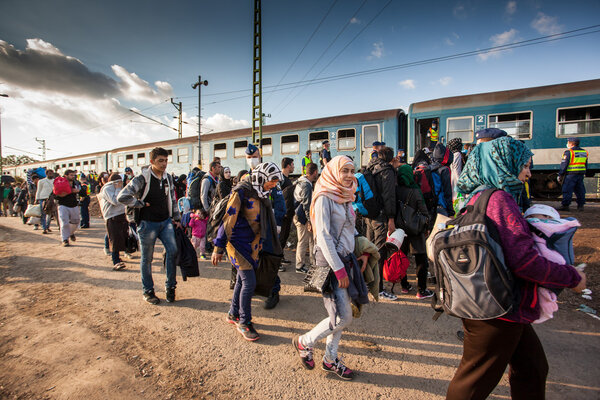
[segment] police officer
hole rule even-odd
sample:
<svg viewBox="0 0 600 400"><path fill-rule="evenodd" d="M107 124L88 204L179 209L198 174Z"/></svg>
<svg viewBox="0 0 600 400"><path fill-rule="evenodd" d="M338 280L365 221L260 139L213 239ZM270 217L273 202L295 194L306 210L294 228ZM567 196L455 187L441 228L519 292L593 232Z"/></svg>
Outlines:
<svg viewBox="0 0 600 400"><path fill-rule="evenodd" d="M381 142L377 141L374 141L372 144L372 150L370 156L370 160L371 160L378 157L378 152L381 147Z"/></svg>
<svg viewBox="0 0 600 400"><path fill-rule="evenodd" d="M311 163L312 163L312 151L307 149L305 157L302 158L302 174L304 175L306 172L306 166Z"/></svg>
<svg viewBox="0 0 600 400"><path fill-rule="evenodd" d="M436 120L433 120L431 126L428 130L427 132L427 136L430 140L429 148L431 149L435 148L439 138L439 133Z"/></svg>
<svg viewBox="0 0 600 400"><path fill-rule="evenodd" d="M588 156L588 152L580 147L580 139L573 137L568 139L567 146L568 150L563 153L562 161L559 169L558 180L562 185L562 192L563 196L562 205L559 209L561 211L569 211L569 206L571 202L573 191L575 192L577 199L577 211L583 211L585 202L585 196L586 192L583 180L587 169Z"/></svg>
<svg viewBox="0 0 600 400"><path fill-rule="evenodd" d="M322 143L322 147L323 147L320 153L319 152L320 160L320 164L322 169L324 168L327 163L331 160L331 153L329 149L330 148L330 144L328 140L324 140Z"/></svg>

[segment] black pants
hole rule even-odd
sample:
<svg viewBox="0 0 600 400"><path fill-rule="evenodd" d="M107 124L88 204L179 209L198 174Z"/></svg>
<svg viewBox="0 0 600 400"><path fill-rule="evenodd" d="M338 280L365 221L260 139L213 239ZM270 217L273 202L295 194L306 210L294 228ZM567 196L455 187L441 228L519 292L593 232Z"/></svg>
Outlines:
<svg viewBox="0 0 600 400"><path fill-rule="evenodd" d="M384 246L387 238L387 221L384 221L383 217L376 219L366 219L367 223L367 239L373 243L379 250L380 259L379 260L379 267L380 275L379 292L383 291L383 266L384 262L387 257L387 252Z"/></svg>
<svg viewBox="0 0 600 400"><path fill-rule="evenodd" d="M531 325L510 322L497 319L484 321L467 320L463 318L463 326L465 331L463 354L460 364L449 386L446 399L451 400L486 399L499 382L507 366L510 365L509 376L512 400L536 400L545 398L545 384L548 371L548 365L542 345Z"/></svg>
<svg viewBox="0 0 600 400"><path fill-rule="evenodd" d="M417 286L419 290L425 290L427 287L428 259L426 254L414 254L416 264ZM408 257L410 250L410 242L407 236L404 241L401 249L404 254ZM408 287L408 280L406 275L401 282L402 287L404 288Z"/></svg>
<svg viewBox="0 0 600 400"><path fill-rule="evenodd" d="M285 249L290 232L294 214L293 212L291 213L287 213L284 217L282 222L281 231L279 235L280 242L282 249Z"/></svg>

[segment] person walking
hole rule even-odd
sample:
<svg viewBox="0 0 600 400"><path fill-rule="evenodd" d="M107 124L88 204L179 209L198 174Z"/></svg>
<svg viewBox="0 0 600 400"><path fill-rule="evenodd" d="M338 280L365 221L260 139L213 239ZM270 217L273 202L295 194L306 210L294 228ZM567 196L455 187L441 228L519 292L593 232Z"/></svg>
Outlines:
<svg viewBox="0 0 600 400"><path fill-rule="evenodd" d="M221 165L219 161L214 161L209 164L209 170L202 179L200 196L202 207L206 212L210 212L211 206L217 192L218 178L221 171Z"/></svg>
<svg viewBox="0 0 600 400"><path fill-rule="evenodd" d="M287 244L295 211L294 202L294 189L296 188L289 177L294 171L294 160L288 157L283 157L281 164L281 168L283 176L283 180L280 184L286 208L286 213L283 219L281 227L281 231L279 236L281 248L284 249ZM288 264L291 262L284 257L281 262L284 264ZM285 267L281 266L280 271L285 271Z"/></svg>
<svg viewBox="0 0 600 400"><path fill-rule="evenodd" d="M232 265L237 271L237 276L230 308L226 318L227 322L234 325L246 341L257 341L260 337L252 322L251 302L256 284L256 276L255 271L258 266L261 244L268 236L272 242L277 240L276 224L269 197L270 192L282 178L280 169L273 163L263 163L257 165L250 173L250 179L242 179L239 184L234 187L226 207L226 211L214 242L215 246L211 258L212 264L216 266L221 260L226 251Z"/></svg>
<svg viewBox="0 0 600 400"><path fill-rule="evenodd" d="M125 206L118 201L118 196L123 187L123 181L118 173L111 173L109 180L102 188L98 196L99 203L102 215L105 221L113 264L113 270L123 270L126 266L120 257L119 252L126 251L129 225L125 214L126 210Z"/></svg>
<svg viewBox="0 0 600 400"><path fill-rule="evenodd" d="M160 299L155 294L152 273L152 261L156 240L160 238L165 250L165 264L166 276L165 289L167 302L175 302L176 276L175 258L177 251L177 245L175 239L174 225L180 227L180 215L175 198L173 178L166 172L169 154L164 148L156 147L150 153L150 165L142 168L141 174L134 177L132 181L118 194L117 199L120 203L135 209L135 220L141 248L140 266L143 290L143 297L146 302L155 305L160 303Z"/></svg>
<svg viewBox="0 0 600 400"><path fill-rule="evenodd" d="M584 178L587 170L588 158L588 152L580 147L580 138L570 137L567 142L567 149L563 154L558 176L558 180L562 185L562 205L558 211L569 211L569 207L572 200L573 191L575 192L578 211L583 211L585 202L585 198L586 192L584 182Z"/></svg>
<svg viewBox="0 0 600 400"><path fill-rule="evenodd" d="M76 180L76 173L72 170L66 170L64 176L67 180L71 188L71 193L67 194L57 195L59 220L62 242L62 246L66 247L70 246L70 241L75 242L76 240L75 233L80 223L80 215L77 196L81 189L81 188Z"/></svg>
<svg viewBox="0 0 600 400"><path fill-rule="evenodd" d="M540 317L540 303L537 296L538 285L550 289L573 288L576 292L585 288L586 276L570 265L561 265L550 261L539 254L527 223L520 212L519 201L524 182L531 176L530 168L533 154L523 143L511 137L506 136L475 146L458 181L458 190L466 196L469 205L473 205L486 187L499 189L490 196L486 211L486 217L497 231L506 267L512 272L520 300L509 313L499 318L484 320L463 319L464 335L463 355L457 370L448 388L447 400L486 399L501 379L508 364L511 398L516 399L544 399L548 365L543 347L531 324Z"/></svg>
<svg viewBox="0 0 600 400"><path fill-rule="evenodd" d="M51 215L46 214L45 210L48 208L47 203L53 191L54 176L54 171L49 168L46 172L46 178L40 179L37 186L36 195L36 200L39 205L40 203L41 211L41 217L40 217L43 234L47 234L51 231L50 227Z"/></svg>
<svg viewBox="0 0 600 400"><path fill-rule="evenodd" d="M316 184L312 199L310 220L314 230L316 244L315 249L317 267L330 267L330 285L326 284L323 290L324 305L329 315L307 333L293 337L292 343L304 368L311 370L316 366L313 357L313 349L317 342L327 337L324 355L321 366L323 370L334 373L343 380L351 380L354 376L353 371L344 364L338 354L338 348L343 329L351 323L353 318L351 303L357 301L355 297L364 289L366 297L366 286L356 258L353 253L355 245L355 215L352 207L358 182L354 175L353 161L348 156L335 156L325 167ZM358 303L364 304L363 300Z"/></svg>
<svg viewBox="0 0 600 400"><path fill-rule="evenodd" d="M23 224L27 224L27 218L24 214L27 207L28 201L29 193L27 189L27 184L28 183L24 182L21 185L21 190L17 198L16 203L20 208L19 215L22 219Z"/></svg>
<svg viewBox="0 0 600 400"><path fill-rule="evenodd" d="M80 183L81 185L81 189L79 193L79 197L80 211L81 219L80 228L85 229L90 228L90 218L89 209L91 189L90 185L86 177L82 175Z"/></svg>
<svg viewBox="0 0 600 400"><path fill-rule="evenodd" d="M306 174L300 177L295 185L294 194L294 199L298 205L293 220L297 230L296 263L295 269L297 273L307 273L310 266L314 265L314 251L313 253L314 244L312 227L310 219L310 210L313 192L313 184L317 181L318 175L318 169L317 165L313 163L309 163L305 168ZM305 256L308 250L309 256Z"/></svg>

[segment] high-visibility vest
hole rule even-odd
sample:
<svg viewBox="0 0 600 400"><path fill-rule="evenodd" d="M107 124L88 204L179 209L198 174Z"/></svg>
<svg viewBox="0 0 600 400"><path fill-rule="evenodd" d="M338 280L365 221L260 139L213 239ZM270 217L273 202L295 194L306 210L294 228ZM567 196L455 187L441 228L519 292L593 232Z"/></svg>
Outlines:
<svg viewBox="0 0 600 400"><path fill-rule="evenodd" d="M436 142L438 141L438 131L434 130L433 128L429 128L428 133L429 131L430 136L430 140Z"/></svg>
<svg viewBox="0 0 600 400"><path fill-rule="evenodd" d="M312 163L312 159L310 157L306 156L301 160L303 161L302 170L302 174L305 175L306 173L306 166L310 163Z"/></svg>
<svg viewBox="0 0 600 400"><path fill-rule="evenodd" d="M586 172L586 163L588 156L588 152L582 149L580 150L575 150L569 149L570 155L570 159L569 164L566 171L569 172Z"/></svg>

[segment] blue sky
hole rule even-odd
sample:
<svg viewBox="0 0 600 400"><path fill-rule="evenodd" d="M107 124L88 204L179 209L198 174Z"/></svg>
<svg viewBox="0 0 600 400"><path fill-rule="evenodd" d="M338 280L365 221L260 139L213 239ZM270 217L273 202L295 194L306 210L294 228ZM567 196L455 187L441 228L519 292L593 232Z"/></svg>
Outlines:
<svg viewBox="0 0 600 400"><path fill-rule="evenodd" d="M131 107L175 127L175 109L168 100L172 96L183 103L186 136L195 134L197 119L197 92L190 87L200 73L210 84L203 88L202 129L209 132L249 126L251 117L252 19L252 0L190 1L51 1L5 0L0 3L0 91L11 98L1 98L3 154L27 154L12 148L39 153L34 137L46 138L50 158L175 137L177 133L127 112ZM278 123L310 118L408 106L412 102L441 97L598 78L600 58L598 28L579 31L585 35L520 48L327 82L290 90L284 84L382 68L523 41L600 24L600 1L445 1L411 2L396 0L263 0L263 110L271 114L266 123ZM280 82L279 90L269 93Z"/></svg>

